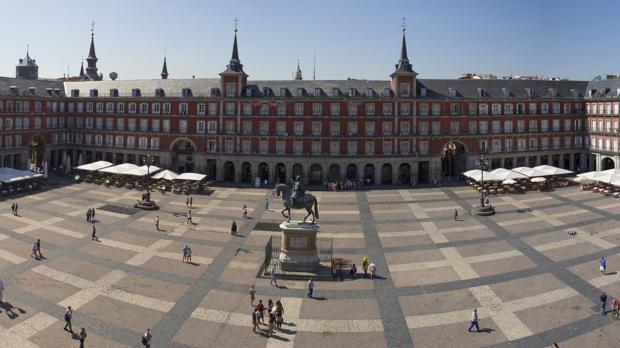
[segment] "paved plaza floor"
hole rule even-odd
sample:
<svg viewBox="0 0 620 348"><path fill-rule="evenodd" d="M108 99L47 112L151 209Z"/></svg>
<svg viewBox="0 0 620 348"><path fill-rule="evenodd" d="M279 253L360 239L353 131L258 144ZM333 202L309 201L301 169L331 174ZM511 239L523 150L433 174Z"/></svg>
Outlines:
<svg viewBox="0 0 620 348"><path fill-rule="evenodd" d="M573 188L490 197L498 213L491 217L471 216L468 210L480 200L469 187L376 190L355 192L313 192L319 199L321 233L334 238L334 256L355 261L361 271L361 258L366 255L377 263L378 280L316 281L315 300L305 297L305 280L278 280L279 287L271 287L269 278L257 278L268 238L279 233L268 227L281 221L281 200L265 189L217 188L208 196L193 196L192 224L186 224L185 196L152 194L162 209L155 212L127 209L139 198L140 192L79 183L16 198L20 216L11 215L10 200L0 201L0 275L6 287L0 311L0 347L77 347L80 343L64 330L63 309L69 305L74 308L73 329L87 328L86 347L140 347L140 336L148 326L153 330L153 347L471 347L499 345L542 348L556 342L560 347L612 347L620 340L619 322L598 313L598 298L604 290L611 300L620 296L620 200ZM248 289L255 284L258 299L281 300L284 306L284 329L271 338L252 332ZM91 226L84 219L88 207L95 207L98 241L91 240ZM472 309L478 308L482 333L467 332ZM32 243L40 237L45 258L40 260L29 257ZM181 251L187 243L193 250L192 263L181 262ZM607 275L600 274L597 261L603 256L607 259ZM231 236L229 230L233 218L239 224L239 236ZM242 219L242 204L247 204L250 218ZM270 210L264 211L264 197L270 197ZM160 230L155 230L155 216L160 215ZM453 220L455 208L459 213L458 221Z"/></svg>

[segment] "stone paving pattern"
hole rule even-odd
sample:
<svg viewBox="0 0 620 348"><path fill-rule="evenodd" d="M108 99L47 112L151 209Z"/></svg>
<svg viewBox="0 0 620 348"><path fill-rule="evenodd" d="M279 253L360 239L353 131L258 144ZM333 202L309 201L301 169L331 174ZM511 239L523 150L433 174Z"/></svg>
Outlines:
<svg viewBox="0 0 620 348"><path fill-rule="evenodd" d="M322 346L363 347L409 347L548 346L557 341L560 347L614 346L620 338L617 321L598 315L598 298L603 290L612 298L620 297L620 255L619 201L575 188L490 197L499 214L491 217L471 216L468 211L479 199L470 188L396 189L353 192L314 192L320 201L321 234L333 236L335 256L355 261L361 272L361 258L366 254L377 263L379 278L316 282L315 299L305 298L305 281L279 280L279 288L269 286L269 278L257 278L267 238L280 235L269 226L281 222L281 200L263 189L217 187L210 196L193 196L192 224L186 224L185 196L152 194L163 209L153 212L114 208L131 206L141 193L86 184L69 185L18 198L20 217L10 214L10 200L0 202L0 276L5 282L4 304L0 308L0 347L66 347L80 344L62 329L64 306L74 307L73 328L85 327L89 334L86 346L105 347L137 346L146 327L153 328L153 347L311 347ZM272 338L252 333L248 289L255 284L258 299L282 300L285 310L284 330ZM90 239L91 227L85 220L86 207L96 207L98 243ZM482 333L467 333L471 309L478 308ZM45 260L29 258L31 244L41 237ZM192 263L181 263L181 250L186 243L193 249ZM600 275L597 261L602 255L608 259L608 275ZM233 218L239 224L239 236L233 237L228 232ZM242 219L242 204L247 204L250 218ZM270 197L270 210L264 211L264 197ZM153 226L156 215L160 216L160 231ZM453 221L454 209L459 211L459 221ZM578 231L576 236L568 236L567 230Z"/></svg>

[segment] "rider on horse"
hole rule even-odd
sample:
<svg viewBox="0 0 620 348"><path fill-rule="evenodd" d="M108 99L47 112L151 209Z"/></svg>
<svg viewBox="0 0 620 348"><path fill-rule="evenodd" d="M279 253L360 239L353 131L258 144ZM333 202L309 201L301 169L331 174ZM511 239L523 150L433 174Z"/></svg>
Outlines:
<svg viewBox="0 0 620 348"><path fill-rule="evenodd" d="M292 194L290 198L290 201L291 207L296 207L295 203L297 199L303 197L305 193L305 190L303 189L301 177L298 175L297 177L293 179L293 183Z"/></svg>

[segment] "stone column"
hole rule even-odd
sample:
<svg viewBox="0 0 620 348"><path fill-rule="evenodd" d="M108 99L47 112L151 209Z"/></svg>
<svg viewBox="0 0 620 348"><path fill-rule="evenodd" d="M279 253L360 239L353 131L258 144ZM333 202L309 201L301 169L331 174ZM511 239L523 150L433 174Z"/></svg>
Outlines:
<svg viewBox="0 0 620 348"><path fill-rule="evenodd" d="M223 166L223 162L221 159L217 159L216 162L216 181L220 182L223 181L223 170L224 170Z"/></svg>
<svg viewBox="0 0 620 348"><path fill-rule="evenodd" d="M374 167L374 185L376 186L381 185L382 181L381 163L373 163Z"/></svg>

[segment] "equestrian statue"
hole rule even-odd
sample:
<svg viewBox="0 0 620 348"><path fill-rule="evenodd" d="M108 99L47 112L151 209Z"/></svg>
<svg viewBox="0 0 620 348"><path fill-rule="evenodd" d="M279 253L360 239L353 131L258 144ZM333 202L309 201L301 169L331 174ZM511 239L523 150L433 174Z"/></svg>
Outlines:
<svg viewBox="0 0 620 348"><path fill-rule="evenodd" d="M303 220L304 223L308 217L312 214L312 223L315 223L319 218L318 203L316 197L309 193L305 192L300 176L293 179L292 185L282 184L276 185L276 191L278 195L282 197L284 208L281 212L284 217L291 221L291 209L306 209L307 213Z"/></svg>

